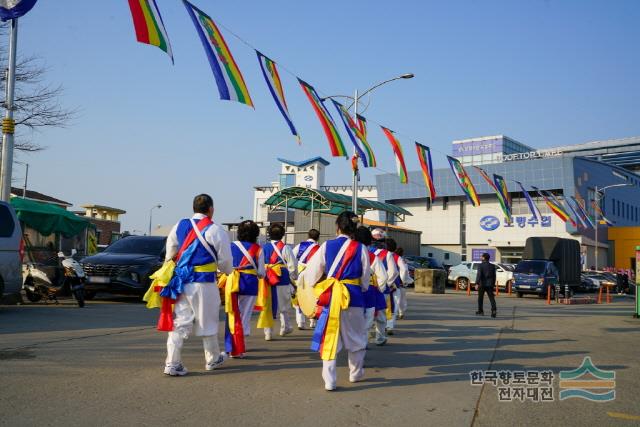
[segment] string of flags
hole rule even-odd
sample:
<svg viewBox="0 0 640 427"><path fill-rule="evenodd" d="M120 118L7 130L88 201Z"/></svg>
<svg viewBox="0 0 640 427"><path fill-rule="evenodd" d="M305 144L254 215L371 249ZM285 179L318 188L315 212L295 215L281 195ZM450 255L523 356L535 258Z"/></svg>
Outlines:
<svg viewBox="0 0 640 427"><path fill-rule="evenodd" d="M215 79L221 100L235 101L255 108L244 78L221 31L210 16L187 0L182 0L200 39ZM141 43L154 46L165 52L174 64L174 58L169 37L156 0L128 0L137 41ZM353 117L345 106L331 98L332 103L357 154L352 158L353 168L357 172L357 162L359 158L365 167L377 167L376 156L368 140L366 118L360 114ZM325 104L326 99L321 97L313 86L298 77L298 81L320 123L328 143L332 156L348 158L346 147L333 118ZM286 101L284 89L276 62L254 48L267 87L290 132L300 145L301 138L294 124ZM533 191L541 197L552 212L564 222L569 222L575 227L594 228L595 224L587 212L584 201L573 196L564 198L564 204L552 193L532 187ZM476 170L495 193L506 220L510 223L512 216L512 202L506 181L502 176L495 174L491 178L483 168L475 166ZM431 150L428 146L415 142L416 151L428 197L432 202L438 194L434 184ZM480 200L474 184L460 161L454 157L446 156L452 171L463 193L474 207L480 205ZM409 180L402 146L395 132L384 126L380 126L393 151L400 183L407 184ZM541 212L522 182L514 181L522 192L534 220L542 220ZM592 201L592 207L606 225L612 225L598 204Z"/></svg>

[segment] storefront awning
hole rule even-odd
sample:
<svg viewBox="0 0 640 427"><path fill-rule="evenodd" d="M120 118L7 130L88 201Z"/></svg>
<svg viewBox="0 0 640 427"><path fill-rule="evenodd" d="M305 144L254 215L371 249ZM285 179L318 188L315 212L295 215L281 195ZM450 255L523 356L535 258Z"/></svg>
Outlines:
<svg viewBox="0 0 640 427"><path fill-rule="evenodd" d="M278 208L284 209L285 208L324 213L334 215L338 215L344 211L352 210L352 198L346 195L331 192L300 187L290 187L279 191L268 198L265 202L272 210ZM402 221L405 215L412 215L410 212L398 206L392 204L358 198L358 214L362 214L367 211L374 210L382 211Z"/></svg>
<svg viewBox="0 0 640 427"><path fill-rule="evenodd" d="M65 237L69 238L79 234L91 225L89 221L58 206L34 201L17 197L13 197L10 202L16 212L18 219L28 226L34 229L44 236L52 235L52 233L61 234Z"/></svg>

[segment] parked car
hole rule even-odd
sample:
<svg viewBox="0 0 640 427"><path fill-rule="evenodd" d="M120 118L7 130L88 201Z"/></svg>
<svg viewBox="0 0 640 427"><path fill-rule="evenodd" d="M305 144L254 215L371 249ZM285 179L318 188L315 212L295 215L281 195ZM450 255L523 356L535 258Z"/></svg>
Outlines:
<svg viewBox="0 0 640 427"><path fill-rule="evenodd" d="M166 237L152 236L127 236L110 245L101 253L86 257L80 262L87 276L87 281L85 289L85 297L89 299L94 297L97 292L106 292L120 294L126 294L143 295L149 287L149 276L161 266L164 260Z"/></svg>
<svg viewBox="0 0 640 427"><path fill-rule="evenodd" d="M12 206L8 203L4 202L0 202L0 301L4 296L19 295L22 284L22 263L24 255L24 244L22 238L22 233L19 221Z"/></svg>
<svg viewBox="0 0 640 427"><path fill-rule="evenodd" d="M608 272L589 271L581 274L590 282L593 291L598 291L602 285L612 286L616 286L616 281L615 274L612 278Z"/></svg>
<svg viewBox="0 0 640 427"><path fill-rule="evenodd" d="M581 274L581 281L580 290L586 292L593 292L597 291L599 287L599 283L598 283L591 277L590 276L589 272L584 272L582 273Z"/></svg>
<svg viewBox="0 0 640 427"><path fill-rule="evenodd" d="M454 266L449 270L448 281L452 283L462 290L466 290L469 283L475 284L475 281L478 267L481 262L467 262ZM496 274L496 278L499 288L506 288L513 279L513 272L509 271L506 267L499 263L491 263L497 266Z"/></svg>

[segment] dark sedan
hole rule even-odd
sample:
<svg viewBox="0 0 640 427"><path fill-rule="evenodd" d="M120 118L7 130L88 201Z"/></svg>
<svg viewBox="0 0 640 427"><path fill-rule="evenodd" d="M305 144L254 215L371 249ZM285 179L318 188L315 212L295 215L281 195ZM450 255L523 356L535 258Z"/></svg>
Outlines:
<svg viewBox="0 0 640 427"><path fill-rule="evenodd" d="M164 259L166 237L148 236L129 236L117 241L98 254L84 258L81 262L83 268L87 276L86 293L89 298L93 297L96 292L106 292L118 294L126 294L143 295L149 287L149 276L161 266Z"/></svg>

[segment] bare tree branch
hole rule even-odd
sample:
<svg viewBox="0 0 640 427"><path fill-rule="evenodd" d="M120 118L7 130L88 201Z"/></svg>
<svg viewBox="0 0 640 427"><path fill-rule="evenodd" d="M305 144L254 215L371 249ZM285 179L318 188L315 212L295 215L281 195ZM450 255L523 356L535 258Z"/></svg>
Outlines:
<svg viewBox="0 0 640 427"><path fill-rule="evenodd" d="M45 127L67 127L78 114L78 109L69 109L60 104L64 91L61 85L55 86L45 82L47 70L40 58L32 56L19 58L16 68L16 84L14 102L14 117L16 124L15 144L17 150L28 152L37 152L46 148L35 143L25 136L25 131L33 132ZM6 98L6 68L8 59L5 45L0 44L0 68L4 71L0 73L0 81L2 88L0 105L5 106ZM8 27L7 23L1 23L0 28L0 36L6 36Z"/></svg>

